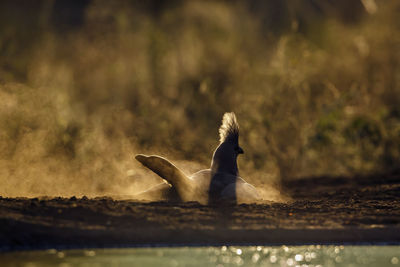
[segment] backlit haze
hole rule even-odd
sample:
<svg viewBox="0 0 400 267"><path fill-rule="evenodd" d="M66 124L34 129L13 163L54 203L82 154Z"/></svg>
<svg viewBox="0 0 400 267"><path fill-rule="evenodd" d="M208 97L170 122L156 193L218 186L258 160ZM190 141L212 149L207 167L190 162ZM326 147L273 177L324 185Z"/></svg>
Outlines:
<svg viewBox="0 0 400 267"><path fill-rule="evenodd" d="M240 175L259 189L266 200L281 200L285 197L279 193L279 181L309 176L362 174L387 170L400 165L400 2L395 0L290 1L30 1L0 2L0 195L4 197L27 196L75 196L133 195L161 181L134 160L136 153L163 155L188 173L209 167L213 151L219 143L218 130L224 112L232 111L236 113L240 126L240 145L246 153L238 158Z"/></svg>

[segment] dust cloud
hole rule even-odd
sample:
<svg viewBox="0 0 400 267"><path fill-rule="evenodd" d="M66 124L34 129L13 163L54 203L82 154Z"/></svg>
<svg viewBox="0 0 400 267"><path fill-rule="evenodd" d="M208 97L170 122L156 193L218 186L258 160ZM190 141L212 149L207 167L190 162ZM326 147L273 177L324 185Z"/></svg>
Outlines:
<svg viewBox="0 0 400 267"><path fill-rule="evenodd" d="M126 136L120 125L127 122L133 115L124 109L114 110L106 109L89 115L82 107L76 106L69 101L67 91L61 90L71 83L64 75L55 73L62 82L55 85L59 89L52 92L52 87L48 85L34 88L18 83L8 83L0 87L2 136L0 143L1 148L0 173L0 195L4 197L71 196L112 196L118 198L133 198L137 194L161 182L159 177L138 163L134 158L135 154L145 151L145 148L139 149L137 144ZM167 157L186 173L190 174L210 166L193 161L183 160L164 149L153 148L148 150L148 154L159 154ZM279 200L279 190L260 188L264 199L271 200ZM210 161L214 148L210 147ZM216 137L218 128L214 131Z"/></svg>
<svg viewBox="0 0 400 267"><path fill-rule="evenodd" d="M163 155L188 174L209 167L213 151L218 144L218 128L224 112L235 111L241 128L240 144L246 152L239 160L240 175L247 181L256 186L266 200L282 201L286 198L279 188L280 180L309 176L367 173L400 165L399 55L398 1L388 1L383 4L372 1L341 1L335 6L315 4L313 0L295 4L290 1L259 1L230 3L223 1L173 1L162 4L157 1L121 1L117 3L97 0L74 2L56 0L18 6L15 1L1 1L0 10L0 195L4 197L27 196L132 196L160 182L160 178L133 160L137 153ZM59 16L61 10L67 10L63 16ZM280 13L279 21L273 18Z"/></svg>

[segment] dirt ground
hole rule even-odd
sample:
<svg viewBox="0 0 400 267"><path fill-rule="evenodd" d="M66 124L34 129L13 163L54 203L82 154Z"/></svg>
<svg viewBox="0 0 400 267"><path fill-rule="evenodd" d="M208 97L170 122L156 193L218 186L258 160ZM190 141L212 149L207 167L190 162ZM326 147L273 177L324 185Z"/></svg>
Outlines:
<svg viewBox="0 0 400 267"><path fill-rule="evenodd" d="M291 196L293 201L286 203L243 204L218 207L201 205L195 202L181 203L153 202L140 202L132 200L117 200L107 197L89 199L85 197L81 198L0 198L0 250L4 251L24 249L95 247L112 247L168 245L192 245L253 244L266 245L281 244L338 243L342 244L367 243L400 243L400 169L386 174L357 177L323 177L303 179L287 182L282 185L282 190Z"/></svg>

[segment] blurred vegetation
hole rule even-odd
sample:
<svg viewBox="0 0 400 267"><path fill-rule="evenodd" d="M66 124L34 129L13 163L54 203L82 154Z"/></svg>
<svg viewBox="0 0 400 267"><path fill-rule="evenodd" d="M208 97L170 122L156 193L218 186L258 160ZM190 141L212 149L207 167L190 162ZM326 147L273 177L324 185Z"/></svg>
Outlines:
<svg viewBox="0 0 400 267"><path fill-rule="evenodd" d="M194 161L204 167L209 165L213 149L218 145L218 128L224 111L235 111L241 127L241 145L246 153L239 161L242 175L253 183L262 184L274 179L316 175L347 175L386 170L400 165L400 152L400 2L396 0L284 1L156 1L69 1L63 0L31 1L14 0L0 2L0 169L1 195L42 194L100 194L128 188L132 181L130 177L142 175L132 156L136 153L155 153L165 155L174 160Z"/></svg>

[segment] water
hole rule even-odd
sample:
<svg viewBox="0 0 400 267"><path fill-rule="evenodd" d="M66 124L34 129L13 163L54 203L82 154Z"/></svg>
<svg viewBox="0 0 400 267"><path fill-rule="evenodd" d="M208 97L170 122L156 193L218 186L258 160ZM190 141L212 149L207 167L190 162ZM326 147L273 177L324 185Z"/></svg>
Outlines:
<svg viewBox="0 0 400 267"><path fill-rule="evenodd" d="M26 267L49 266L67 267L72 266L92 267L115 266L171 266L175 267L182 266L215 266L219 267L234 266L294 266L307 267L338 266L400 266L400 246L325 246L314 245L310 246L282 246L268 247L264 246L216 247L186 247L164 248L139 248L119 249L65 250L59 251L55 250L39 251L17 252L0 254L0 266L22 266Z"/></svg>

